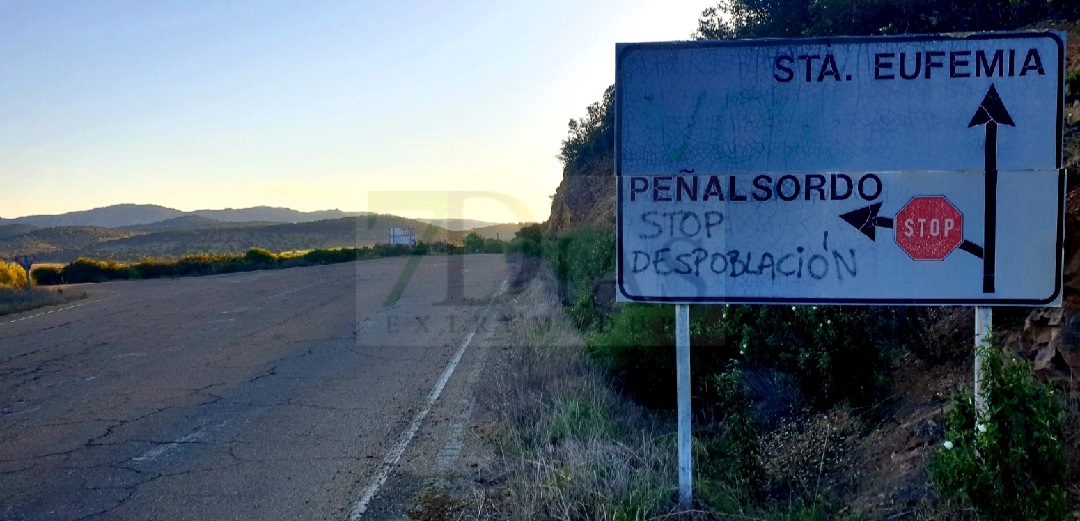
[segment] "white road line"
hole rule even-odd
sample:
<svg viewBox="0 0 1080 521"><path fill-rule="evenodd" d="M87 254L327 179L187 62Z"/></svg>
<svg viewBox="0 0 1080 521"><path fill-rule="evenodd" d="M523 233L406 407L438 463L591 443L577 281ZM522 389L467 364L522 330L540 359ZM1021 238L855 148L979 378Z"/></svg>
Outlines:
<svg viewBox="0 0 1080 521"><path fill-rule="evenodd" d="M428 397L424 407L413 419L384 459L383 465L376 474L373 481L364 491L360 498L353 506L349 517L350 521L358 521L366 511L370 502L387 479L391 470L397 463L405 450L417 432L420 426L433 407L480 326L486 319L495 300L506 288L508 282L504 281L488 304L481 318L464 340L432 390Z"/></svg>
<svg viewBox="0 0 1080 521"><path fill-rule="evenodd" d="M436 472L441 475L450 473L464 450L464 436L468 421L471 419L475 405L473 401L468 399L461 399L463 409L457 416L449 429L449 433L446 441L436 458Z"/></svg>
<svg viewBox="0 0 1080 521"><path fill-rule="evenodd" d="M465 396L460 400L461 412L455 417L448 434L446 442L436 458L436 466L438 474L448 474L457 462L464 448L464 435L468 424L471 419L475 405L471 390L467 390ZM476 354L472 369L467 379L470 389L478 383L485 364L486 357Z"/></svg>
<svg viewBox="0 0 1080 521"><path fill-rule="evenodd" d="M39 313L0 323L0 325L5 325L53 313L67 310L99 302L109 297L105 297L92 301L84 302L77 304L44 312Z"/></svg>

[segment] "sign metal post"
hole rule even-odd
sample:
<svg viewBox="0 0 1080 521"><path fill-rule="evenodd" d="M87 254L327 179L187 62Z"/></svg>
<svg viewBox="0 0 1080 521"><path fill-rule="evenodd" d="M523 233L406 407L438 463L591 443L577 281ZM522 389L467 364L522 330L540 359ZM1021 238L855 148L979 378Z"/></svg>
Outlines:
<svg viewBox="0 0 1080 521"><path fill-rule="evenodd" d="M981 421L981 417L986 411L986 403L985 390L983 386L982 369L984 361L984 353L980 346L989 347L991 342L992 326L992 308L987 306L980 306L975 308L975 351L974 364L974 400L977 422Z"/></svg>
<svg viewBox="0 0 1080 521"><path fill-rule="evenodd" d="M680 508L689 509L693 507L692 466L692 432L691 428L692 420L691 401L689 319L689 306L685 304L676 304L677 409L678 437L678 467L679 501Z"/></svg>
<svg viewBox="0 0 1080 521"><path fill-rule="evenodd" d="M15 258L16 262L23 268L26 274L27 281L27 285L26 287L27 291L31 291L32 287L31 270L32 265L34 261L34 256L30 255L25 255Z"/></svg>

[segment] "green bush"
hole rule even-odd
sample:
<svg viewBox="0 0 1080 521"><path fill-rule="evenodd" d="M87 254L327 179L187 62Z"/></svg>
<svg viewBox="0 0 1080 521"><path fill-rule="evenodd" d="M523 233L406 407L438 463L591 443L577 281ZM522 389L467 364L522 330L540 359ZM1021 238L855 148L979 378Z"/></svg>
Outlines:
<svg viewBox="0 0 1080 521"><path fill-rule="evenodd" d="M111 280L148 279L167 277L199 276L274 268L283 268L313 264L327 264L394 256L427 254L429 245L422 244L414 248L401 245L377 245L369 247L311 251L301 256L280 256L262 248L252 248L243 254L198 254L186 255L175 261L161 259L145 258L138 263L127 265L116 262L81 258L58 270L54 268L39 268L34 270L34 277L39 285L52 285L66 283L106 282ZM5 269L0 262L0 285L4 285ZM25 274L21 283L25 286Z"/></svg>
<svg viewBox="0 0 1080 521"><path fill-rule="evenodd" d="M277 261L277 257L274 254L267 250L262 248L251 248L244 254L244 260L251 264L259 266L268 266L273 264Z"/></svg>
<svg viewBox="0 0 1080 521"><path fill-rule="evenodd" d="M724 372L716 374L709 378L716 401L713 406L715 421L707 424L705 429L699 429L698 435L703 440L700 446L700 454L696 454L695 460L699 462L697 473L701 475L700 482L716 484L705 488L720 491L719 495L702 495L702 501L722 510L733 498L737 504L755 501L760 498L765 481L765 473L760 461L761 451L758 427L753 410L753 402L743 382L743 375L736 365Z"/></svg>
<svg viewBox="0 0 1080 521"><path fill-rule="evenodd" d="M675 324L674 307L666 305L629 304L621 307L619 312L612 316L608 325L603 332L589 335L587 351L612 372L616 385L634 397L638 402L655 407L674 408L676 387L674 337Z"/></svg>
<svg viewBox="0 0 1080 521"><path fill-rule="evenodd" d="M37 285L55 285L62 284L63 282L60 269L51 266L37 267L32 272L32 277Z"/></svg>
<svg viewBox="0 0 1080 521"><path fill-rule="evenodd" d="M1075 71L1067 71L1065 80L1066 90L1066 96L1070 99L1080 98L1080 74Z"/></svg>
<svg viewBox="0 0 1080 521"><path fill-rule="evenodd" d="M598 279L614 275L615 271L615 236L613 228L584 226L575 229L559 237L553 237L546 240L542 252L547 261L552 265L561 284L560 292L564 302L571 305L570 314L578 327L584 330L602 327L605 316L604 310L598 307L595 298L595 284Z"/></svg>
<svg viewBox="0 0 1080 521"><path fill-rule="evenodd" d="M174 276L192 276L209 275L217 273L223 265L232 261L239 261L241 257L238 255L228 255L195 254L183 256L176 264Z"/></svg>
<svg viewBox="0 0 1080 521"><path fill-rule="evenodd" d="M946 441L933 457L930 466L933 482L945 496L959 497L973 506L984 520L1062 520L1068 508L1065 490L1066 463L1063 454L1062 430L1065 414L1061 400L1051 388L1035 379L1028 363L1010 358L1000 347L979 347L985 361L982 367L982 379L986 400L985 411L977 413L970 390L963 390L953 397L952 406L944 415Z"/></svg>
<svg viewBox="0 0 1080 521"><path fill-rule="evenodd" d="M713 335L704 335L738 348L738 356L750 365L774 368L794 376L801 391L814 405L823 410L844 400L856 407L868 407L883 397L889 386L889 348L904 339L895 333L907 324L904 317L887 308L848 308L833 306L730 306L724 308L698 311L714 315L713 319L705 319L706 327L718 329Z"/></svg>
<svg viewBox="0 0 1080 521"><path fill-rule="evenodd" d="M322 264L346 262L356 260L360 257L360 250L356 248L341 248L343 249L327 250L319 249L310 251L304 254L303 259L308 262L316 264Z"/></svg>
<svg viewBox="0 0 1080 521"><path fill-rule="evenodd" d="M61 269L60 277L67 283L95 283L113 280L126 280L138 278L138 274L133 267L113 261L96 260L87 258L79 258Z"/></svg>
<svg viewBox="0 0 1080 521"><path fill-rule="evenodd" d="M505 250L507 254L514 253L518 253L534 257L541 257L541 245L543 241L543 230L542 225L537 223L524 226L517 231L513 240L506 244Z"/></svg>
<svg viewBox="0 0 1080 521"><path fill-rule="evenodd" d="M463 248L465 253L504 253L505 242L495 239L485 238L475 232L469 232L466 236L463 242Z"/></svg>
<svg viewBox="0 0 1080 521"><path fill-rule="evenodd" d="M883 308L740 306L691 306L690 339L696 391L705 405L721 399L710 389L714 383L704 380L707 376L724 372L733 360L752 367L772 368L790 375L811 404L822 410L843 401L858 407L871 406L883 397L889 386L888 372L891 348L911 338L898 333L915 326L910 324L918 314L908 315L908 311ZM674 387L674 309L670 306L633 304L620 306L603 330L589 337L589 351L613 371L619 386L644 404L670 406Z"/></svg>
<svg viewBox="0 0 1080 521"><path fill-rule="evenodd" d="M176 276L176 263L165 260L149 258L145 258L133 266L137 274L139 279L149 279Z"/></svg>
<svg viewBox="0 0 1080 521"><path fill-rule="evenodd" d="M506 244L505 251L508 254L522 254L533 257L541 257L541 248L540 243L524 238L517 238Z"/></svg>

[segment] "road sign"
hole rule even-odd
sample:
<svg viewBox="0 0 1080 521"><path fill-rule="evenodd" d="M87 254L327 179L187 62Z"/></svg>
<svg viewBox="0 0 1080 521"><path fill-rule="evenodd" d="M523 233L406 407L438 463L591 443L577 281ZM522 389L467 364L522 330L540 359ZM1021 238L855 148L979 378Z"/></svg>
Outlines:
<svg viewBox="0 0 1080 521"><path fill-rule="evenodd" d="M415 246L416 243L415 238L415 232L413 228L409 228L391 227L389 231L389 239L391 245L404 245Z"/></svg>
<svg viewBox="0 0 1080 521"><path fill-rule="evenodd" d="M20 256L15 259L16 262L26 270L30 270L31 267L34 261L34 256L30 255L31 256Z"/></svg>
<svg viewBox="0 0 1080 521"><path fill-rule="evenodd" d="M963 242L963 216L945 197L941 196L915 197L901 209L896 218L896 244L915 260L942 260Z"/></svg>
<svg viewBox="0 0 1080 521"><path fill-rule="evenodd" d="M1060 170L1064 43L1060 32L1023 32L968 35L632 44L617 45L616 118L616 174L618 178L618 297L619 301L670 302L1045 305L1060 302L1063 234L1064 171Z"/></svg>

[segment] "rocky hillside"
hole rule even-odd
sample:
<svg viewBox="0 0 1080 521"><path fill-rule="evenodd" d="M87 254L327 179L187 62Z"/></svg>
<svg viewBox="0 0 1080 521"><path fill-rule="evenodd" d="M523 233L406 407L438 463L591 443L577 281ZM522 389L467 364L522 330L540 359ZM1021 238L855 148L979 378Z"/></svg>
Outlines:
<svg viewBox="0 0 1080 521"><path fill-rule="evenodd" d="M550 230L556 233L563 233L574 227L587 224L614 228L615 223L616 205L616 187L613 164L613 154L609 154L575 167L568 167L564 172L564 176L552 200L551 213L547 222Z"/></svg>

